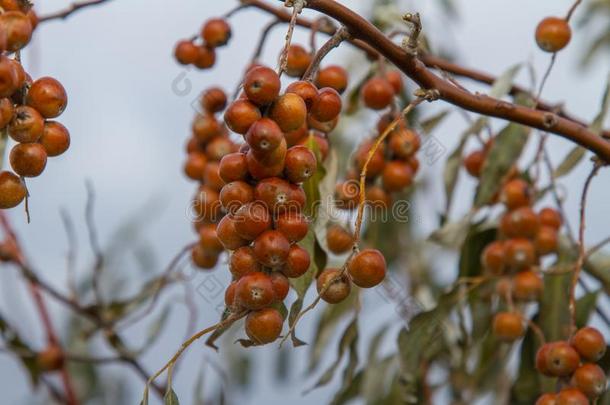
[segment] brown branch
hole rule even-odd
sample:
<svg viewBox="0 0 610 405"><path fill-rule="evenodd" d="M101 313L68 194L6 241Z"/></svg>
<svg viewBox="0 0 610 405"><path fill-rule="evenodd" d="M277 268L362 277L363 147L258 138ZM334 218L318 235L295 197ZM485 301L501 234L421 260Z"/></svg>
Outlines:
<svg viewBox="0 0 610 405"><path fill-rule="evenodd" d="M65 19L69 16L78 11L91 6L97 6L110 0L89 0L87 1L82 1L73 3L65 9L40 17L39 20L40 23L52 20L59 19Z"/></svg>
<svg viewBox="0 0 610 405"><path fill-rule="evenodd" d="M600 155L605 161L610 161L610 145L586 129L587 124L552 105L547 102L539 101L537 109L517 107L512 104L480 95L467 96L461 91L428 71L425 67L441 69L456 76L466 77L475 81L492 85L497 78L492 75L467 68L432 55L419 55L416 60L401 49L365 20L350 10L336 2L328 0L310 0L306 6L317 10L344 23L343 19L347 18L350 24L345 24L354 31L350 43L365 52L370 59L377 59L380 52L422 87L430 86L431 83L443 83L439 89L442 99L470 111L505 119L561 135ZM275 7L261 0L244 0L246 4L276 16L281 22L289 22L291 15L281 8ZM312 21L298 16L297 25L306 28L312 29ZM517 86L512 86L510 95L521 93L533 95L527 89ZM332 36L337 30L331 26L319 27L319 31ZM610 131L603 131L601 136L610 138ZM551 113L545 115L541 111Z"/></svg>

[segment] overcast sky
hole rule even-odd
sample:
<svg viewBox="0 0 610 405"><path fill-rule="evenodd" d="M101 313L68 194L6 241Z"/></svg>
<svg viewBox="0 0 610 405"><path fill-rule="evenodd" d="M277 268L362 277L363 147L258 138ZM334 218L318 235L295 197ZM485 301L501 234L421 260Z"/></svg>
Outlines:
<svg viewBox="0 0 610 405"><path fill-rule="evenodd" d="M80 239L80 267L90 263L83 217L86 196L85 181L90 179L96 190L96 214L101 242L107 246L118 227L137 214L146 225L142 239L154 249L154 272L158 272L194 236L185 214L195 186L181 175L185 143L193 113L191 105L201 89L214 84L232 91L252 52L257 31L270 19L257 11L243 12L230 21L235 33L229 47L218 51L217 71L200 72L177 65L171 55L176 40L196 34L205 18L223 13L235 4L231 1L193 0L170 2L159 0L114 0L105 5L80 12L67 20L41 25L22 60L33 78L48 75L58 78L69 92L69 106L60 119L72 133L72 147L64 156L50 160L43 175L28 182L32 223L28 225L20 209L9 214L30 256L44 278L61 287L64 281L67 244L59 213L63 208L73 216ZM403 11L421 11L425 30L433 41L441 41L466 64L498 75L514 63L530 61L541 76L550 57L537 49L532 35L538 20L548 15L563 15L572 2L568 0L539 1L519 0L459 0L460 19L448 23L428 1L414 0ZM599 58L586 72L576 66L588 33L576 30L570 47L561 53L544 92L544 99L565 103L567 109L588 120L597 115L603 90L610 68L610 57ZM298 349L298 363L288 387L273 385L270 358L276 355L276 347L255 350L265 372L257 373L253 390L238 395L242 404L277 403L305 404L327 402L336 388L336 382L303 398L300 393L313 382L298 377L308 349ZM32 341L42 345L43 336L25 290L10 273L1 273L0 309L19 323ZM608 236L608 171L603 171L593 183L588 210L587 240L593 243ZM182 340L186 315L183 306L177 306L156 350L145 357L146 367L152 371L166 360ZM25 404L29 388L24 375L13 360L3 355L0 359L4 402ZM174 386L188 404L193 382L203 359L199 347L185 356ZM363 317L367 328L394 319L396 332L400 326L392 310L376 293L367 291ZM434 185L420 205L431 219L442 209L441 163L422 168ZM589 168L585 165L561 182L570 193L567 205L572 222L576 220L581 183ZM434 134L450 151L465 124L456 113ZM214 323L218 315L204 297L197 296L201 327ZM459 192L454 213L464 212L471 200L473 182L466 180ZM280 27L266 47L265 60L274 65L284 34ZM553 136L549 144L553 161L559 162L571 146ZM40 3L39 14L65 7L68 1L50 0ZM134 402L143 384L129 371L123 371L134 390ZM330 56L340 63L353 55L350 47L343 47ZM441 102L421 108L425 116L448 106ZM341 1L358 10L367 10L370 1ZM176 94L175 85L187 81L193 86L191 92ZM192 280L195 288L206 280L203 274ZM218 269L218 280L227 281L226 269ZM526 86L529 82L525 70L517 79ZM133 344L141 340L142 331L133 331ZM395 335L390 335L385 350L392 350ZM296 42L306 41L304 32L297 30ZM304 320L304 336L310 330L311 320ZM486 90L464 80L469 89ZM366 135L367 127L353 137ZM55 311L57 324L64 319ZM447 278L454 276L453 269L448 269ZM329 361L335 355L331 347ZM205 351L213 359L217 355Z"/></svg>

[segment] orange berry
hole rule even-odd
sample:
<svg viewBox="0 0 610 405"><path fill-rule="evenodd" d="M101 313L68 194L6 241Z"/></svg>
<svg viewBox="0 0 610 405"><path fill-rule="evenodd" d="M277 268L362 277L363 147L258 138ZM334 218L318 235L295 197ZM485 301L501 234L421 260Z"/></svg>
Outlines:
<svg viewBox="0 0 610 405"><path fill-rule="evenodd" d="M571 29L568 22L565 19L556 17L546 17L537 26L535 34L535 38L538 45L543 51L550 52L557 52L567 46L571 38Z"/></svg>
<svg viewBox="0 0 610 405"><path fill-rule="evenodd" d="M54 157L63 154L70 147L70 134L66 127L60 123L55 121L47 121L44 125L43 133L39 141L42 145L47 153L48 156Z"/></svg>
<svg viewBox="0 0 610 405"><path fill-rule="evenodd" d="M570 343L581 356L588 361L595 362L599 361L605 353L606 349L606 342L603 336L596 328L590 327L583 327L577 331L571 339Z"/></svg>
<svg viewBox="0 0 610 405"><path fill-rule="evenodd" d="M335 89L338 93L343 93L347 87L348 83L348 75L347 71L343 68L339 66L335 65L331 65L326 67L319 70L316 79L316 86L319 88L329 87Z"/></svg>
<svg viewBox="0 0 610 405"><path fill-rule="evenodd" d="M353 237L349 232L342 227L338 225L331 225L327 230L326 239L328 248L332 252L336 254L342 254L348 252L352 247L354 242Z"/></svg>
<svg viewBox="0 0 610 405"><path fill-rule="evenodd" d="M201 36L208 46L212 47L216 47L225 45L230 40L231 36L231 29L228 23L224 19L218 18L214 18L205 22L204 26L202 28L201 32Z"/></svg>
<svg viewBox="0 0 610 405"><path fill-rule="evenodd" d="M299 45L293 44L288 48L287 54L286 67L286 75L293 77L301 77L305 72L309 66L311 62L312 58L310 53L303 47Z"/></svg>
<svg viewBox="0 0 610 405"><path fill-rule="evenodd" d="M354 284L363 288L370 288L379 284L384 280L386 272L386 264L385 259L381 252L375 249L365 249L356 255L351 261L348 266L348 271Z"/></svg>
<svg viewBox="0 0 610 405"><path fill-rule="evenodd" d="M361 93L364 104L369 108L376 110L380 110L386 108L392 103L394 96L394 89L386 79L379 77L373 77L366 82L362 88Z"/></svg>
<svg viewBox="0 0 610 405"><path fill-rule="evenodd" d="M538 215L539 216L540 224L544 226L548 226L554 228L559 231L563 222L561 215L558 211L552 208L547 207L542 209L541 209Z"/></svg>
<svg viewBox="0 0 610 405"><path fill-rule="evenodd" d="M523 336L525 332L525 323L521 314L510 312L499 312L494 317L492 327L492 332L497 339L507 342L512 342Z"/></svg>
<svg viewBox="0 0 610 405"><path fill-rule="evenodd" d="M590 398L596 398L605 392L607 384L605 372L597 364L588 363L577 368L572 377L572 385Z"/></svg>
<svg viewBox="0 0 610 405"><path fill-rule="evenodd" d="M317 278L316 284L317 290L323 300L329 303L334 304L341 302L348 297L351 291L351 287L350 282L346 275L341 275L341 270L333 268L329 268L324 270L323 270Z"/></svg>
<svg viewBox="0 0 610 405"><path fill-rule="evenodd" d="M281 84L278 74L273 70L264 66L260 66L252 69L247 72L244 79L243 86L245 92L249 100L255 104L261 106L269 104L275 100L279 93Z"/></svg>
<svg viewBox="0 0 610 405"><path fill-rule="evenodd" d="M529 270L519 272L515 275L512 282L513 286L512 285L513 296L520 301L534 301L540 298L543 288L543 282L541 277L536 272Z"/></svg>
<svg viewBox="0 0 610 405"><path fill-rule="evenodd" d="M510 239L505 243L507 263L511 268L518 269L522 269L530 266L534 264L536 260L535 250L532 242L526 239Z"/></svg>
<svg viewBox="0 0 610 405"><path fill-rule="evenodd" d="M505 247L504 242L500 241L494 241L485 247L482 253L481 258L481 262L484 268L488 271L494 274L498 275L503 273L506 267L506 251Z"/></svg>
<svg viewBox="0 0 610 405"><path fill-rule="evenodd" d="M575 388L564 388L557 394L556 405L589 405L590 403L586 396L579 390Z"/></svg>
<svg viewBox="0 0 610 405"><path fill-rule="evenodd" d="M307 115L307 108L303 99L295 93L286 93L275 100L270 109L269 115L279 126L283 132L287 132L299 129L301 127L305 124Z"/></svg>
<svg viewBox="0 0 610 405"><path fill-rule="evenodd" d="M530 205L532 200L531 190L528 183L521 179L515 179L506 183L501 190L500 199L506 206L510 210L525 206Z"/></svg>
<svg viewBox="0 0 610 405"><path fill-rule="evenodd" d="M464 159L464 166L467 172L473 177L477 178L480 176L484 162L486 157L486 153L482 150L477 150L467 155Z"/></svg>
<svg viewBox="0 0 610 405"><path fill-rule="evenodd" d="M295 244L290 247L288 254L285 265L282 269L283 274L290 278L297 278L301 276L306 273L309 268L311 263L311 259L309 254L306 250Z"/></svg>
<svg viewBox="0 0 610 405"><path fill-rule="evenodd" d="M245 274L238 282L236 289L236 299L239 304L250 310L256 310L261 309L271 304L275 299L275 295L271 278L266 274L262 272L250 272L252 273Z"/></svg>
<svg viewBox="0 0 610 405"><path fill-rule="evenodd" d="M534 241L537 253L540 255L545 255L551 253L556 252L558 248L558 237L556 229L548 226L542 226L539 230Z"/></svg>
<svg viewBox="0 0 610 405"><path fill-rule="evenodd" d="M273 342L280 336L283 324L283 319L279 311L273 308L265 308L258 311L250 313L246 318L245 327L246 335L254 342L259 345Z"/></svg>
<svg viewBox="0 0 610 405"><path fill-rule="evenodd" d="M25 186L18 176L8 171L0 171L0 209L5 209L12 208L20 204L25 199L27 192Z"/></svg>

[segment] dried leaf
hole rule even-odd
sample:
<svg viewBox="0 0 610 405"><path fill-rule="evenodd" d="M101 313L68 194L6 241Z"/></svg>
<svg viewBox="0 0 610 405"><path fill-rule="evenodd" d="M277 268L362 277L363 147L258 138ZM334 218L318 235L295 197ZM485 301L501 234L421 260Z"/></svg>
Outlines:
<svg viewBox="0 0 610 405"><path fill-rule="evenodd" d="M558 178L568 175L582 160L586 153L586 149L582 147L577 145L569 152L553 173L553 177L557 179Z"/></svg>

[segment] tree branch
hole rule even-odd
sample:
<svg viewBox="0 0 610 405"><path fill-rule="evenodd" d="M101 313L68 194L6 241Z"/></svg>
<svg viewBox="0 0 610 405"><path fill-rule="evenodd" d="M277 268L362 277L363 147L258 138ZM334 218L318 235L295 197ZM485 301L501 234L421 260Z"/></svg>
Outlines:
<svg viewBox="0 0 610 405"><path fill-rule="evenodd" d="M82 9L87 7L99 5L110 0L89 0L87 1L82 1L73 3L65 9L43 16L39 17L39 22L45 22L50 20L59 19L65 19L72 14Z"/></svg>

